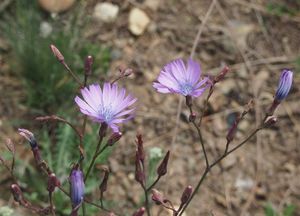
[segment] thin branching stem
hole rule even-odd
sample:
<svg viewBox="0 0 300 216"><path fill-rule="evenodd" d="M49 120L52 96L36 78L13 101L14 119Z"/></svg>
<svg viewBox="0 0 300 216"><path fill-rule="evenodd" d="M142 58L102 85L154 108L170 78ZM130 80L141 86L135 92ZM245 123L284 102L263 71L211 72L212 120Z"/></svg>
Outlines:
<svg viewBox="0 0 300 216"><path fill-rule="evenodd" d="M99 152L101 145L102 142L104 137L102 136L100 136L99 141L98 143L95 151L89 166L84 178L84 182L86 182L87 179L94 164L96 159L99 155Z"/></svg>
<svg viewBox="0 0 300 216"><path fill-rule="evenodd" d="M146 188L143 184L141 184L144 191L145 201L145 206L147 214L147 216L151 216L151 214L149 204L148 192Z"/></svg>
<svg viewBox="0 0 300 216"><path fill-rule="evenodd" d="M229 155L238 149L250 140L256 133L262 129L264 128L262 127L258 127L244 140L239 144L230 150L226 152L216 160L207 167L201 177L190 198L185 205L179 214L179 216L183 214L183 213L189 205L193 198L195 196L199 189L205 179L207 175L214 166L216 165Z"/></svg>
<svg viewBox="0 0 300 216"><path fill-rule="evenodd" d="M159 174L157 178L147 189L147 193L148 192L157 184L161 177Z"/></svg>

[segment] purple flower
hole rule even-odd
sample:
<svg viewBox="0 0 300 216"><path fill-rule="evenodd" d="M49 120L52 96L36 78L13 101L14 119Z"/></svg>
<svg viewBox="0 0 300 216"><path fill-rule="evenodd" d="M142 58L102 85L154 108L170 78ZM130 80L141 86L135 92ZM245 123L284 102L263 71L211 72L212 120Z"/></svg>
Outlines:
<svg viewBox="0 0 300 216"><path fill-rule="evenodd" d="M77 96L76 95L75 101L79 107L81 112L91 117L91 119L97 122L105 123L115 132L119 132L119 128L116 124L125 122L133 117L133 112L136 108L128 108L135 103L137 99L128 94L126 97L126 90L123 88L119 90L117 84L104 83L103 90L101 88L98 84L91 85L81 90L81 93L84 100Z"/></svg>
<svg viewBox="0 0 300 216"><path fill-rule="evenodd" d="M209 79L206 77L202 79L200 78L201 72L199 64L191 59L187 60L187 65L185 65L182 59L178 59L171 62L164 66L163 70L161 71L157 81L153 83L153 87L159 92L164 93L176 93L185 96L199 97L206 89L209 85Z"/></svg>
<svg viewBox="0 0 300 216"><path fill-rule="evenodd" d="M281 101L285 99L287 96L291 88L293 79L293 72L289 70L285 69L284 69L281 74L277 90L275 94L275 98L277 101Z"/></svg>
<svg viewBox="0 0 300 216"><path fill-rule="evenodd" d="M72 170L69 178L70 184L71 201L72 203L73 208L75 208L79 206L83 200L84 198L84 191L85 187L84 183L83 174L81 170L75 168L75 169Z"/></svg>

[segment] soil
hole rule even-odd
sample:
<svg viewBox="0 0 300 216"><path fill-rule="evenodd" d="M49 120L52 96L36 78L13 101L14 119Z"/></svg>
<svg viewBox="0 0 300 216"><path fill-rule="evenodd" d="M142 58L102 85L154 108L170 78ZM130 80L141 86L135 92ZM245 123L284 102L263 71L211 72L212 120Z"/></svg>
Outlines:
<svg viewBox="0 0 300 216"><path fill-rule="evenodd" d="M225 80L218 84L208 104L208 110L203 120L202 131L205 144L208 150L209 161L213 161L221 151L225 151L226 137L230 120L251 99L255 99L255 111L250 112L240 124L235 140L230 144L230 148L242 141L260 122L265 112L272 102L281 69L290 68L295 70L293 88L288 98L277 110L278 121L276 125L260 132L245 145L222 162L222 170L219 165L212 170L186 212L187 216L214 215L264 215L264 207L270 202L279 213L287 204L294 204L297 208L295 215L299 215L300 209L300 129L299 90L300 82L299 69L295 68L294 60L300 53L300 18L299 13L292 17L284 15L278 16L270 13L266 8L268 1L264 0L245 1L241 0L219 0L206 22L194 56L201 64L203 74L210 76L218 74L225 64L229 66L230 71ZM175 131L179 97L175 95L166 95L155 92L151 84L157 77L162 67L171 60L178 58L188 59L198 30L210 5L210 1L200 0L139 1L129 0L123 1L110 1L120 6L120 11L116 20L112 25L91 20L90 29L85 36L96 43L105 44L112 48L113 59L109 71L108 77L115 77L117 73L116 68L121 65L126 65L134 69L134 75L118 83L122 84L139 99L139 106L135 119L123 127L124 135L109 161L111 172L108 191L105 195L105 199L118 201L116 212L131 212L139 205L143 190L134 180L135 135L138 131L142 133L146 150L155 147L171 151L168 172L155 187L178 207L183 189L189 185L195 186L205 168L205 160L196 131L188 121L188 110L183 102L177 131ZM0 90L3 97L0 97L0 135L3 139L9 137L16 139L14 124L9 120L26 118L28 111L22 104L24 95L21 83L9 69L5 61L6 53L0 53ZM134 36L128 30L128 13L134 6L146 11L152 22L142 36ZM201 113L205 96L194 101L194 108L197 114ZM153 206L153 215L169 215L159 206ZM96 1L87 1L86 14L92 14ZM285 1L287 5L300 9L300 5L291 1ZM147 6L146 2L158 3L157 9Z"/></svg>

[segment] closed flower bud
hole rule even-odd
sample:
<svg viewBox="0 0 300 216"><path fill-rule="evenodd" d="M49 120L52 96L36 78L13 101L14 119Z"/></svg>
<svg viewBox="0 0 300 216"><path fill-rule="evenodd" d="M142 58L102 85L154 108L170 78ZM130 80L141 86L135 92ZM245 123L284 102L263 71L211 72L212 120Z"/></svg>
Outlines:
<svg viewBox="0 0 300 216"><path fill-rule="evenodd" d="M87 56L85 60L84 67L85 75L91 75L92 70L93 58L93 57L89 55L90 56Z"/></svg>
<svg viewBox="0 0 300 216"><path fill-rule="evenodd" d="M112 146L117 142L119 141L122 136L122 133L120 132L114 132L110 137L107 142L107 145Z"/></svg>
<svg viewBox="0 0 300 216"><path fill-rule="evenodd" d="M142 136L143 135L139 134L136 136L137 140L136 138L137 148L137 155L139 159L142 163L143 165L145 158L145 154L143 146L143 141Z"/></svg>
<svg viewBox="0 0 300 216"><path fill-rule="evenodd" d="M17 202L21 202L23 199L23 194L19 186L20 185L14 184L12 184L11 187L11 191L13 195L15 201Z"/></svg>
<svg viewBox="0 0 300 216"><path fill-rule="evenodd" d="M189 199L191 195L193 190L191 186L187 186L189 187L186 187L181 197L181 205L185 204Z"/></svg>
<svg viewBox="0 0 300 216"><path fill-rule="evenodd" d="M107 123L103 122L100 127L99 132L99 136L101 137L105 137L106 135L107 130L108 126Z"/></svg>
<svg viewBox="0 0 300 216"><path fill-rule="evenodd" d="M143 216L145 212L145 209L146 208L142 207L136 211L133 215L134 216Z"/></svg>
<svg viewBox="0 0 300 216"><path fill-rule="evenodd" d="M157 169L157 174L160 176L162 176L166 174L167 172L167 168L169 159L170 151L168 151L165 156L163 160Z"/></svg>
<svg viewBox="0 0 300 216"><path fill-rule="evenodd" d="M192 105L192 96L188 95L186 97L186 105L189 107L193 106Z"/></svg>
<svg viewBox="0 0 300 216"><path fill-rule="evenodd" d="M275 94L275 100L280 101L284 100L287 97L292 85L293 77L293 72L289 70L286 69L282 71L279 82L277 90Z"/></svg>
<svg viewBox="0 0 300 216"><path fill-rule="evenodd" d="M195 113L191 113L189 116L189 122L194 122L196 118L196 114Z"/></svg>
<svg viewBox="0 0 300 216"><path fill-rule="evenodd" d="M238 116L235 121L230 128L228 132L226 137L227 141L227 142L231 142L233 139L236 133L238 125L241 119L240 116Z"/></svg>
<svg viewBox="0 0 300 216"><path fill-rule="evenodd" d="M60 182L57 178L54 173L51 173L48 178L48 183L47 190L52 193L55 189L56 187L60 186Z"/></svg>
<svg viewBox="0 0 300 216"><path fill-rule="evenodd" d="M38 147L37 146L37 142L35 138L33 133L28 130L20 128L18 130L20 135L24 137L29 143L31 147L32 148Z"/></svg>
<svg viewBox="0 0 300 216"><path fill-rule="evenodd" d="M107 170L109 169L105 170L104 176L102 181L99 187L101 193L105 192L107 189L107 184L109 176L109 170Z"/></svg>
<svg viewBox="0 0 300 216"><path fill-rule="evenodd" d="M64 61L64 57L55 45L52 44L51 43L50 48L54 55L58 60L58 61L63 62Z"/></svg>
<svg viewBox="0 0 300 216"><path fill-rule="evenodd" d="M158 205L159 205L163 204L164 200L163 194L159 191L155 189L152 189L152 200Z"/></svg>
<svg viewBox="0 0 300 216"><path fill-rule="evenodd" d="M145 176L142 166L141 162L139 158L138 152L136 152L135 168L135 180L141 184L142 185L144 185Z"/></svg>
<svg viewBox="0 0 300 216"><path fill-rule="evenodd" d="M216 83L222 81L226 75L229 71L229 67L227 66L225 66L219 74L214 78L213 82Z"/></svg>
<svg viewBox="0 0 300 216"><path fill-rule="evenodd" d="M275 124L276 124L277 120L277 117L275 116L271 116L267 118L264 123L264 127L270 127Z"/></svg>
<svg viewBox="0 0 300 216"><path fill-rule="evenodd" d="M70 187L70 191L71 197L72 207L75 208L80 205L84 198L84 193L85 187L84 182L83 175L82 171L76 168L72 170L70 176L69 175Z"/></svg>
<svg viewBox="0 0 300 216"><path fill-rule="evenodd" d="M8 150L13 154L15 154L15 146L12 141L11 139L7 139L5 144Z"/></svg>

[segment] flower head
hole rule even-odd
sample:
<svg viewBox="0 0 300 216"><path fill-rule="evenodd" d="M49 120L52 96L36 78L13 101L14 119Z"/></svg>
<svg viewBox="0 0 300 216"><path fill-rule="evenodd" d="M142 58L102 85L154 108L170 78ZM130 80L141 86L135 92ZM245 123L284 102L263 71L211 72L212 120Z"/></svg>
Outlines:
<svg viewBox="0 0 300 216"><path fill-rule="evenodd" d="M70 188L71 200L73 208L75 208L79 206L83 200L84 198L84 191L85 187L84 182L83 175L82 171L76 168L74 168L71 172L69 179L70 183Z"/></svg>
<svg viewBox="0 0 300 216"><path fill-rule="evenodd" d="M182 59L178 59L171 62L164 66L163 70L161 71L157 81L153 83L153 87L159 92L164 93L176 93L185 96L199 97L206 89L209 83L209 79L206 77L201 80L201 74L200 65L196 62L191 59L187 60L187 65L185 65Z"/></svg>
<svg viewBox="0 0 300 216"><path fill-rule="evenodd" d="M284 100L287 96L291 88L293 79L293 72L289 70L285 69L284 69L281 74L277 90L275 94L275 99L279 101L280 101Z"/></svg>
<svg viewBox="0 0 300 216"><path fill-rule="evenodd" d="M104 83L103 90L98 84L94 84L81 90L81 92L83 99L77 96L76 95L75 101L79 107L81 112L87 115L97 122L101 123L105 123L115 132L119 132L119 128L116 124L125 122L133 117L133 112L136 108L128 108L135 103L137 99L128 94L126 97L126 90L123 88L119 90L117 84Z"/></svg>

